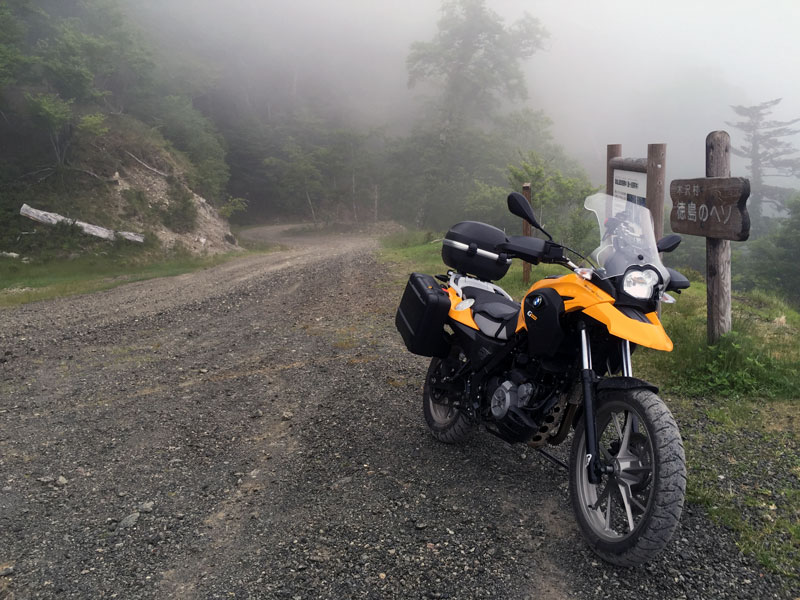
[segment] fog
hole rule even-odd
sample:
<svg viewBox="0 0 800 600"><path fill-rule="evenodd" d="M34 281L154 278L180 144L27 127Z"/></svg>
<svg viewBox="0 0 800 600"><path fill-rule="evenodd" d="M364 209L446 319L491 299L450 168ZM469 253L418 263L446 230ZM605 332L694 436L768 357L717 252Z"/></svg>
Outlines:
<svg viewBox="0 0 800 600"><path fill-rule="evenodd" d="M595 0L488 0L488 4L510 23L526 11L540 20L550 34L545 47L526 62L530 108L543 110L553 121L554 138L579 160L595 182L603 182L605 149L608 143L622 143L624 156L644 157L648 143L667 143L667 179L703 176L705 135L714 129L728 129L734 146L742 144L741 133L725 123L738 120L729 105L748 105L782 97L771 118L783 120L800 117L800 80L796 77L800 47L800 4L793 0L769 0L765 3L737 0L646 2L627 0L600 3ZM277 68L282 84L295 93L313 89L316 95L329 96L331 105L348 107L348 117L370 126L405 127L422 92L408 89L405 62L411 42L432 39L439 16L439 3L434 0L293 0L236 0L224 3L193 0L146 0L130 6L151 21L152 25L187 41L181 49L205 57L236 55L238 67L253 86L262 74L274 87ZM734 175L745 175L745 163L733 162ZM800 137L791 141L800 147Z"/></svg>

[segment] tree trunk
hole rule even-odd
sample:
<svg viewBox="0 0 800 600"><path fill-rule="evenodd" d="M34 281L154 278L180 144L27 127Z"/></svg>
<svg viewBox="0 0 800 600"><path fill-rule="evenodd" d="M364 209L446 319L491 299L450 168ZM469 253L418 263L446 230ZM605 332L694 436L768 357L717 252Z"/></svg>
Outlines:
<svg viewBox="0 0 800 600"><path fill-rule="evenodd" d="M312 218L313 223L316 225L316 218L314 209L313 204L308 191L306 189L306 194L309 207L310 207Z"/></svg>
<svg viewBox="0 0 800 600"><path fill-rule="evenodd" d="M377 222L378 220L378 216L379 194L379 185L375 183L373 192L374 200L374 221Z"/></svg>
<svg viewBox="0 0 800 600"><path fill-rule="evenodd" d="M356 184L355 171L353 168L352 175L352 203L354 223L358 223L358 218L356 204Z"/></svg>

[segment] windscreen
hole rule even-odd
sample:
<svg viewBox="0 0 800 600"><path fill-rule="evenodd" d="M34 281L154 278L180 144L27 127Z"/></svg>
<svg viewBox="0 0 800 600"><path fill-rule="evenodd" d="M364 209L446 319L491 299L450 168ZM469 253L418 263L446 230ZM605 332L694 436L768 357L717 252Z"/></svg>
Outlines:
<svg viewBox="0 0 800 600"><path fill-rule="evenodd" d="M586 209L594 213L598 221L601 238L599 247L591 253L591 258L600 269L597 273L602 279L622 275L632 265L650 265L660 272L665 285L669 280L667 271L660 259L656 244L651 213L647 208L626 200L601 193L587 197L584 205Z"/></svg>

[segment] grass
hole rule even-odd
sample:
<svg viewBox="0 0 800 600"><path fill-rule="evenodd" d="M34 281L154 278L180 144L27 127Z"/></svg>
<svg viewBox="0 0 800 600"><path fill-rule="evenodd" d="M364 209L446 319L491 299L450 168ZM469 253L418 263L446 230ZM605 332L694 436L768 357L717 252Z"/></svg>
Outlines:
<svg viewBox="0 0 800 600"><path fill-rule="evenodd" d="M797 579L800 572L800 393L800 315L785 302L767 292L733 293L733 331L712 348L706 344L706 286L695 277L690 288L677 297L677 304L663 306L662 321L676 348L669 353L641 349L634 354L634 373L657 384L681 427L689 468L688 501L705 507L712 519L735 532L739 548L773 572ZM381 257L394 275L392 285L399 292L409 272L443 273L447 269L440 260L441 236L427 232L409 232L384 239ZM517 300L526 292L517 260L500 284ZM539 266L532 269L532 280L566 271L559 267Z"/></svg>
<svg viewBox="0 0 800 600"><path fill-rule="evenodd" d="M127 283L156 278L174 276L214 266L231 259L243 256L242 252L209 256L195 256L180 248L169 251L161 249L155 239L147 239L142 247L122 240L113 243L88 237L67 226L57 226L41 236L37 254L26 253L31 259L28 263L12 258L0 257L0 307L15 306L32 302L110 289ZM245 248L252 253L263 253L275 250L278 246L267 244L256 244Z"/></svg>
<svg viewBox="0 0 800 600"><path fill-rule="evenodd" d="M31 302L105 290L127 283L161 277L172 276L209 267L227 260L227 256L221 255L200 258L187 256L178 256L140 263L122 259L112 255L96 255L49 260L45 262L26 264L10 259L0 259L0 307L14 306Z"/></svg>

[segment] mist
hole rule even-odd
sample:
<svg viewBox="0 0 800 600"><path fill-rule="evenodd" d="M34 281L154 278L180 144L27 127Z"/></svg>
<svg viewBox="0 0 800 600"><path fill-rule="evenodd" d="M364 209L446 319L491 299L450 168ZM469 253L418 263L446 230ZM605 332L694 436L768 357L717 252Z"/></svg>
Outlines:
<svg viewBox="0 0 800 600"><path fill-rule="evenodd" d="M567 3L550 1L490 0L488 5L509 23L526 12L539 19L550 35L544 48L525 63L530 108L543 111L553 120L553 138L577 159L597 184L604 180L605 146L610 143L622 143L624 156L645 156L648 143L667 143L667 179L703 175L704 139L711 130L728 129L735 147L741 143L741 133L725 124L736 119L729 106L782 98L772 117L784 121L800 115L800 82L793 76L800 50L796 27L800 20L800 5L790 0L772 0L766 7L743 1L647 3L625 0L609 3L575 0ZM287 95L312 94L343 119L366 126L401 131L409 125L422 99L420 91L407 87L406 59L411 43L433 37L440 14L438 3L427 0L385 1L349 0L333 3L320 0L275 1L241 0L224 4L183 0L133 2L129 9L151 26L179 41L181 50L222 65L253 90L283 88ZM734 157L733 173L744 176L746 165Z"/></svg>

